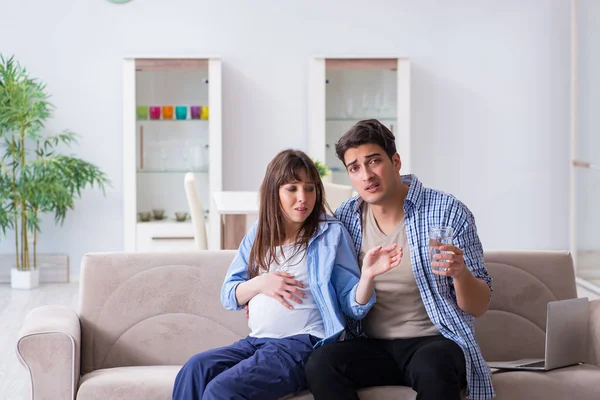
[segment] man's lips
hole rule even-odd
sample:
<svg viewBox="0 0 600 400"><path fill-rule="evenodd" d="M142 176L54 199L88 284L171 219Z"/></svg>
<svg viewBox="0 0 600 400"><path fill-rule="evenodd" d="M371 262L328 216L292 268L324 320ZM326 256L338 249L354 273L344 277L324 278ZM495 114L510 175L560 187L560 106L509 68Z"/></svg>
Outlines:
<svg viewBox="0 0 600 400"><path fill-rule="evenodd" d="M366 186L364 190L367 191L371 191L376 189L380 186L379 183L372 183L367 186Z"/></svg>

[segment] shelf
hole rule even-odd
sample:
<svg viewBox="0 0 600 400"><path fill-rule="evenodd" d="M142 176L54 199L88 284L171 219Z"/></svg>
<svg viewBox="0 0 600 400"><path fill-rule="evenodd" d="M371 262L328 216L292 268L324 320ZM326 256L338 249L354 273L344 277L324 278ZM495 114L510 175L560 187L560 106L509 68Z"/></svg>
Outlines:
<svg viewBox="0 0 600 400"><path fill-rule="evenodd" d="M396 121L397 118L393 117L368 117L370 118L364 117L354 117L350 118L326 118L326 122L357 122L361 120L370 119L376 119L380 121Z"/></svg>
<svg viewBox="0 0 600 400"><path fill-rule="evenodd" d="M153 123L172 122L207 122L210 120L206 119L136 119L136 122L141 123L141 122L148 123Z"/></svg>
<svg viewBox="0 0 600 400"><path fill-rule="evenodd" d="M206 169L184 170L185 169L170 170L166 170L146 169L142 170L138 169L137 172L139 174L177 174L190 172L195 173L208 173L209 171L207 167Z"/></svg>
<svg viewBox="0 0 600 400"><path fill-rule="evenodd" d="M173 217L167 217L169 218L165 218L162 220L156 220L152 219L149 221L142 221L138 220L136 225L142 225L146 226L159 225L172 224L185 226L186 224L190 224L191 226L191 219L189 219L189 218L184 221L178 221Z"/></svg>

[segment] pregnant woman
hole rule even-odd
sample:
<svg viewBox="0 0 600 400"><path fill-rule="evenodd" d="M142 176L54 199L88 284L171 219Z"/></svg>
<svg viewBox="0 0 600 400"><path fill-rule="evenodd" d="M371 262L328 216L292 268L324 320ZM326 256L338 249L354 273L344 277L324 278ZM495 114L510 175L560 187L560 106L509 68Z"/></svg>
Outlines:
<svg viewBox="0 0 600 400"><path fill-rule="evenodd" d="M226 309L240 310L248 304L250 335L229 346L206 351L194 356L183 366L176 379L172 399L200 400L231 399L276 399L307 389L304 366L314 348L340 339L344 330L344 313L355 319L362 319L374 304L373 277L383 273L398 265L401 258L401 251L395 247L371 249L365 257L361 280L354 247L348 233L340 222L326 214L323 185L315 165L304 152L293 150L285 150L278 154L269 164L260 189L260 204L258 221L245 236L225 278L221 293L221 301Z"/></svg>

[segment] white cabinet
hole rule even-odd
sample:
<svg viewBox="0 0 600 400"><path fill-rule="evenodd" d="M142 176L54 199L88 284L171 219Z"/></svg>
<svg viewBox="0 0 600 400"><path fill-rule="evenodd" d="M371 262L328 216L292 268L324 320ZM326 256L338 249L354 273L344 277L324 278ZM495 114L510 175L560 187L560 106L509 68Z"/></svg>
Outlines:
<svg viewBox="0 0 600 400"><path fill-rule="evenodd" d="M175 213L190 213L184 187L184 177L187 172L193 172L196 177L207 222L209 249L219 248L220 226L217 213L213 212L212 193L222 190L222 139L221 61L217 58L171 57L132 57L124 59L123 70L123 151L124 217L124 247L126 251L194 250L192 223L188 220L177 223ZM164 210L164 218L145 221L143 213L152 214L152 210Z"/></svg>
<svg viewBox="0 0 600 400"><path fill-rule="evenodd" d="M185 251L194 249L194 239L192 225L188 223L169 222L157 221L156 222L138 223L136 227L136 251L152 252L155 251Z"/></svg>
<svg viewBox="0 0 600 400"><path fill-rule="evenodd" d="M405 58L375 58L341 57L334 58L321 57L311 59L309 74L309 155L314 158L327 164L332 171L333 183L350 184L343 164L335 155L335 145L341 136L357 122L364 119L377 119L391 129L395 136L397 149L402 161L402 174L411 173L410 144L410 61Z"/></svg>

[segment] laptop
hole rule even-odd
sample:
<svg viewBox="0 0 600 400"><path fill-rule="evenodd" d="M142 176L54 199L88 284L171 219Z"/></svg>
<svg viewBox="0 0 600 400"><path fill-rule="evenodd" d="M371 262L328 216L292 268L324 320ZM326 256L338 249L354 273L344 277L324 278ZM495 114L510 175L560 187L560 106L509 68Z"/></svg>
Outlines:
<svg viewBox="0 0 600 400"><path fill-rule="evenodd" d="M546 338L545 343L545 359L523 359L515 361L493 362L488 362L489 368L516 370L545 371L578 364L586 361L587 355L588 327L589 304L588 297L548 302L547 307Z"/></svg>

